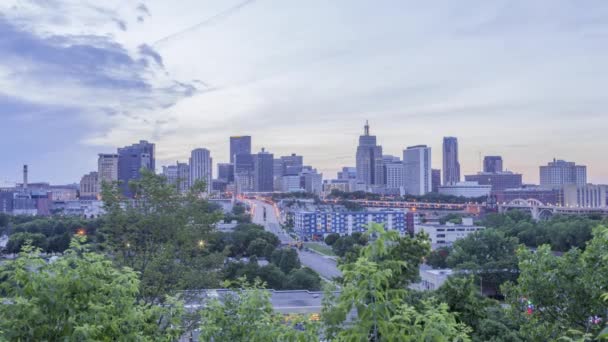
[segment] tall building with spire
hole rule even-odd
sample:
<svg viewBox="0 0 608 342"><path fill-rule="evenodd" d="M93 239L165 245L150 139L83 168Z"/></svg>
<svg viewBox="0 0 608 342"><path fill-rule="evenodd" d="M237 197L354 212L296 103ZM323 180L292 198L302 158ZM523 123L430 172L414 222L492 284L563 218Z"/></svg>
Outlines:
<svg viewBox="0 0 608 342"><path fill-rule="evenodd" d="M384 180L382 146L377 145L376 136L370 135L370 127L367 121L364 127L364 135L359 136L359 144L357 148L356 158L357 180L369 186L376 185L384 185Z"/></svg>
<svg viewBox="0 0 608 342"><path fill-rule="evenodd" d="M456 137L444 137L443 142L443 185L447 185L454 184L460 182L460 165L458 155L458 141Z"/></svg>

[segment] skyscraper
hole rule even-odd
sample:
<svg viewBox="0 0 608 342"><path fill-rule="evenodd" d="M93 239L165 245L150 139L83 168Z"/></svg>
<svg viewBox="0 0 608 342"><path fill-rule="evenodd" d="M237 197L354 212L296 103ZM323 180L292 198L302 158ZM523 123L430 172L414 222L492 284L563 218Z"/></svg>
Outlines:
<svg viewBox="0 0 608 342"><path fill-rule="evenodd" d="M460 167L458 155L458 141L456 137L444 137L443 142L443 185L447 185L457 183L460 181Z"/></svg>
<svg viewBox="0 0 608 342"><path fill-rule="evenodd" d="M168 185L169 184L177 185L178 175L178 169L177 165L167 165L169 166L164 166L162 167L163 171L162 172L165 177L166 177L167 181Z"/></svg>
<svg viewBox="0 0 608 342"><path fill-rule="evenodd" d="M98 187L101 191L101 184L104 182L108 183L112 183L118 181L118 154L98 154L98 175L99 185Z"/></svg>
<svg viewBox="0 0 608 342"><path fill-rule="evenodd" d="M256 192L270 192L274 191L274 155L265 151L262 147L262 151L254 155L254 188Z"/></svg>
<svg viewBox="0 0 608 342"><path fill-rule="evenodd" d="M184 193L188 191L192 185L190 178L190 165L187 163L183 163L177 162L176 167L176 184L178 192Z"/></svg>
<svg viewBox="0 0 608 342"><path fill-rule="evenodd" d="M198 148L191 151L190 164L189 180L190 186L194 185L196 181L201 180L205 182L208 193L211 189L212 181L212 160L211 155L209 150L204 148Z"/></svg>
<svg viewBox="0 0 608 342"><path fill-rule="evenodd" d="M391 193L401 193L397 191L400 191L404 186L404 178L403 163L399 160L394 160L390 161L386 161L384 164L384 176L386 183L386 189Z"/></svg>
<svg viewBox="0 0 608 342"><path fill-rule="evenodd" d="M356 158L357 180L369 186L374 185L384 185L383 173L383 166L382 147L377 145L376 136L370 135L370 128L367 121L364 130L364 135L359 137L359 144L357 149Z"/></svg>
<svg viewBox="0 0 608 342"><path fill-rule="evenodd" d="M302 171L301 176L301 184L307 193L319 194L322 190L322 184L323 182L322 177L323 177L322 173L318 173L316 169L310 170L307 169Z"/></svg>
<svg viewBox="0 0 608 342"><path fill-rule="evenodd" d="M545 166L540 166L539 170L540 172L540 186L546 188L560 188L564 185L574 184L577 185L582 186L587 184L586 166L582 165L577 165L573 162L569 162L562 160L554 160Z"/></svg>
<svg viewBox="0 0 608 342"><path fill-rule="evenodd" d="M143 140L138 143L118 149L118 180L124 196L129 197L133 196L129 187L129 182L131 181L140 179L141 177L140 170L145 169L155 172L155 144Z"/></svg>
<svg viewBox="0 0 608 342"><path fill-rule="evenodd" d="M303 157L293 153L289 156L281 156L280 158L283 169L282 172L283 175L289 175L298 174L302 171L303 163Z"/></svg>
<svg viewBox="0 0 608 342"><path fill-rule="evenodd" d="M503 161L501 156L486 156L484 157L483 166L483 172L488 173L498 173L503 171Z"/></svg>
<svg viewBox="0 0 608 342"><path fill-rule="evenodd" d="M432 192L437 193L438 193L439 187L440 185L441 187L441 170L439 169L432 169Z"/></svg>
<svg viewBox="0 0 608 342"><path fill-rule="evenodd" d="M357 178L357 171L356 167L342 167L342 171L337 172L337 178L341 180L356 180Z"/></svg>
<svg viewBox="0 0 608 342"><path fill-rule="evenodd" d="M418 145L416 146L412 146L403 151L404 176L405 190L408 194L415 195L423 195L432 191L432 180L431 157L431 148L424 145Z"/></svg>
<svg viewBox="0 0 608 342"><path fill-rule="evenodd" d="M251 136L230 136L230 163L234 163L235 155L242 154L251 154Z"/></svg>
<svg viewBox="0 0 608 342"><path fill-rule="evenodd" d="M218 177L216 177L220 180L223 180L227 182L233 182L234 180L234 165L229 163L219 163L217 164L218 170Z"/></svg>

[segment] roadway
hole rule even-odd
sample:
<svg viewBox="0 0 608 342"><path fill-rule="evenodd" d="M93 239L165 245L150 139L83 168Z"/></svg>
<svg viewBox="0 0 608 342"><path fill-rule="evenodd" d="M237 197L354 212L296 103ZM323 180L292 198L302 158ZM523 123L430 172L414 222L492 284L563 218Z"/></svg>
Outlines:
<svg viewBox="0 0 608 342"><path fill-rule="evenodd" d="M288 244L297 242L287 232L283 230L279 222L279 213L277 208L265 202L257 200L246 200L252 209L252 222L264 226L266 230L276 235L280 240L282 244ZM322 277L328 280L341 276L341 273L337 267L337 262L333 259L311 251L299 250L298 252L300 260L303 265L312 269ZM266 210L266 220L264 220L264 207Z"/></svg>
<svg viewBox="0 0 608 342"><path fill-rule="evenodd" d="M276 235L280 240L282 244L287 244L296 242L287 232L282 229L278 216L278 209L271 205L262 201L256 200L249 200L248 203L252 209L252 222L256 224L264 226L266 230ZM266 211L266 219L264 219L264 208Z"/></svg>

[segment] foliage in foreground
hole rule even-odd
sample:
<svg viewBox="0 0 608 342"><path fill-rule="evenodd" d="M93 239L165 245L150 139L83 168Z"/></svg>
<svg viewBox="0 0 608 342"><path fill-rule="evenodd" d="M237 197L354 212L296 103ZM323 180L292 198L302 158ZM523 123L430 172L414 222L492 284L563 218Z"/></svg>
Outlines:
<svg viewBox="0 0 608 342"><path fill-rule="evenodd" d="M146 305L138 301L139 281L136 273L127 268L119 269L101 255L87 251L82 239L73 241L63 257L51 262L47 262L39 256L39 251L30 246L26 246L18 258L0 268L1 275L4 280L1 285L2 296L0 308L0 337L10 341L57 341L61 340L90 341L136 340L143 341L171 341L179 336L180 331L173 328L181 317L181 305L173 300L168 300L165 307Z"/></svg>
<svg viewBox="0 0 608 342"><path fill-rule="evenodd" d="M118 266L128 266L140 274L140 297L150 303L155 302L176 291L197 288L217 288L221 280L221 268L226 255L221 252L211 252L207 246L213 230L213 224L221 219L222 213L202 197L205 187L204 182L197 182L186 195L179 193L174 185L167 182L166 177L142 169L140 180L130 183L135 195L135 200L125 202L120 188L117 183L110 184L104 183L102 194L106 211L102 232L107 240L105 246L110 254L115 256L114 260Z"/></svg>
<svg viewBox="0 0 608 342"><path fill-rule="evenodd" d="M222 294L222 299L211 299L202 313L200 341L249 341L254 342L277 341L318 341L319 327L316 322L307 320L301 316L293 316L287 319L274 311L270 301L270 293L260 288L260 283L255 282L253 286L248 286L242 278L239 284L242 289L229 293Z"/></svg>
<svg viewBox="0 0 608 342"><path fill-rule="evenodd" d="M588 244L583 252L574 248L562 256L555 256L548 245L542 246L534 253L523 247L518 250L519 267L521 272L517 282L505 284L504 289L511 308L511 319L521 325L521 332L526 341L544 341L570 335L575 331L584 332L596 337L604 327L607 306L602 297L608 288L608 263L605 258L608 254L608 231L606 227L598 226L593 233L594 237ZM593 317L604 317L600 323L593 322Z"/></svg>
<svg viewBox="0 0 608 342"><path fill-rule="evenodd" d="M470 329L463 324L456 321L456 316L448 311L447 305L429 301L423 301L421 310L406 303L408 292L405 286L409 277L403 278L411 266L407 263L420 263L420 257L396 258L390 254L403 243L396 231L385 231L381 224L371 224L368 234L376 239L362 249L356 261L339 266L343 274L341 294L337 297L327 290L324 300L323 318L325 326L325 335L329 340L345 341L469 341Z"/></svg>

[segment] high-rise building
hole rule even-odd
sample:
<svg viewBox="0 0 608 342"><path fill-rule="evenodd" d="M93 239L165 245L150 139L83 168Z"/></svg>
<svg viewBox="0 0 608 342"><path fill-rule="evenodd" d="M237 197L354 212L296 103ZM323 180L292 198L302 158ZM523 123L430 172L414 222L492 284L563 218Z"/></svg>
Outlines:
<svg viewBox="0 0 608 342"><path fill-rule="evenodd" d="M275 158L273 161L273 170L274 176L275 178L280 177L282 177L284 174L284 170L283 161L279 158Z"/></svg>
<svg viewBox="0 0 608 342"><path fill-rule="evenodd" d="M340 170L337 175L337 179L342 180L356 180L357 178L357 171L356 167L343 167L341 172Z"/></svg>
<svg viewBox="0 0 608 342"><path fill-rule="evenodd" d="M127 197L133 197L129 186L129 182L135 180L139 180L141 176L140 170L145 169L155 172L155 144L143 140L138 143L118 149L118 179L123 195Z"/></svg>
<svg viewBox="0 0 608 342"><path fill-rule="evenodd" d="M262 151L254 155L254 188L256 192L270 192L274 191L274 155L266 151L262 147Z"/></svg>
<svg viewBox="0 0 608 342"><path fill-rule="evenodd" d="M484 157L483 166L483 172L486 173L498 173L503 171L503 161L501 156L486 156Z"/></svg>
<svg viewBox="0 0 608 342"><path fill-rule="evenodd" d="M438 193L439 188L441 185L441 170L439 169L432 169L432 192L434 193Z"/></svg>
<svg viewBox="0 0 608 342"><path fill-rule="evenodd" d="M304 191L304 190L301 186L301 177L298 175L285 175L281 177L280 186L280 191L283 192L297 192Z"/></svg>
<svg viewBox="0 0 608 342"><path fill-rule="evenodd" d="M573 162L569 162L562 160L557 160L555 159L546 166L540 166L540 186L546 188L560 188L564 185L574 184L581 186L587 184L586 166L581 165L577 165Z"/></svg>
<svg viewBox="0 0 608 342"><path fill-rule="evenodd" d="M235 159L235 155L242 154L251 154L251 136L231 136L230 139L230 163L234 163Z"/></svg>
<svg viewBox="0 0 608 342"><path fill-rule="evenodd" d="M304 170L301 175L301 178L304 190L309 193L320 194L323 189L323 177L322 173L318 173L316 169L311 170Z"/></svg>
<svg viewBox="0 0 608 342"><path fill-rule="evenodd" d="M458 183L460 180L460 167L458 153L458 141L456 137L444 137L443 142L443 185L446 185L454 183Z"/></svg>
<svg viewBox="0 0 608 342"><path fill-rule="evenodd" d="M189 163L183 163L177 162L176 167L176 187L179 192L184 193L188 191L192 185L190 176L191 170ZM209 183L206 184L209 185Z"/></svg>
<svg viewBox="0 0 608 342"><path fill-rule="evenodd" d="M387 191L394 193L404 188L404 175L403 164L400 160L396 160L392 160L384 163L384 176L386 183L386 187Z"/></svg>
<svg viewBox="0 0 608 342"><path fill-rule="evenodd" d="M99 186L99 181L98 172L90 172L82 177L80 183L80 199L97 199L100 191Z"/></svg>
<svg viewBox="0 0 608 342"><path fill-rule="evenodd" d="M108 183L112 183L118 181L118 161L119 157L118 154L98 154L98 175L99 185L98 187L101 191L101 184L104 182Z"/></svg>
<svg viewBox="0 0 608 342"><path fill-rule="evenodd" d="M250 154L237 154L236 156L235 154L234 171L235 175L243 172L247 172L251 171L251 173L254 169L254 155Z"/></svg>
<svg viewBox="0 0 608 342"><path fill-rule="evenodd" d="M519 174L508 171L503 171L501 172L480 172L475 175L465 175L465 181L470 182L476 182L480 185L491 185L493 191L498 191L508 189L516 189L522 187L522 174Z"/></svg>
<svg viewBox="0 0 608 342"><path fill-rule="evenodd" d="M383 173L383 164L382 147L377 144L376 136L370 135L370 128L367 121L364 130L364 135L359 137L359 144L357 149L356 158L357 179L368 186L379 185L384 185Z"/></svg>
<svg viewBox="0 0 608 342"><path fill-rule="evenodd" d="M163 166L162 168L162 172L163 176L167 179L167 183L170 184L176 185L177 184L178 174L177 169L177 165L169 165L167 166Z"/></svg>
<svg viewBox="0 0 608 342"><path fill-rule="evenodd" d="M230 163L219 163L217 164L218 168L218 177L216 177L220 180L223 180L230 183L234 181L234 165Z"/></svg>
<svg viewBox="0 0 608 342"><path fill-rule="evenodd" d="M298 174L302 171L303 165L303 157L297 155L294 153L289 156L281 156L280 158L282 166L282 175L289 175Z"/></svg>
<svg viewBox="0 0 608 342"><path fill-rule="evenodd" d="M405 190L408 194L415 195L423 195L431 192L432 188L431 148L424 145L419 145L415 146L412 146L403 151L404 176Z"/></svg>
<svg viewBox="0 0 608 342"><path fill-rule="evenodd" d="M254 173L255 169L254 160L254 155L250 154L236 154L234 160L234 169L235 189L238 193L249 192L254 191Z"/></svg>
<svg viewBox="0 0 608 342"><path fill-rule="evenodd" d="M190 164L189 178L189 182L190 186L194 186L195 182L200 180L205 182L207 192L211 192L210 191L212 184L212 161L211 154L209 150L204 148L198 148L191 151Z"/></svg>

